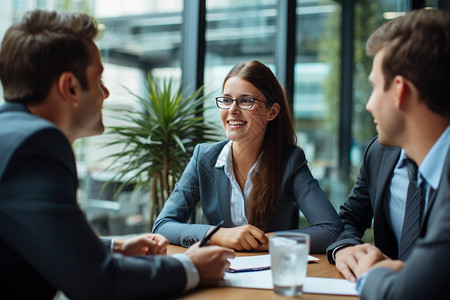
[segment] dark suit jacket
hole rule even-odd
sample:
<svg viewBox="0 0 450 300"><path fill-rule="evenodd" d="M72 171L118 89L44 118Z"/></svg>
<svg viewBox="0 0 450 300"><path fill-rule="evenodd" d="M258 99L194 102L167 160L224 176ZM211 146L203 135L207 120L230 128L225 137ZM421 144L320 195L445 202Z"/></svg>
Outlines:
<svg viewBox="0 0 450 300"><path fill-rule="evenodd" d="M196 146L192 157L182 176L157 219L154 226L153 231L164 235L172 243L181 245L186 247L199 240L203 237L212 224L216 224L223 220L225 227L231 227L229 180L222 167L219 168L215 166L218 157L223 148L228 141L212 144L200 144ZM309 223L309 227L300 229L300 231L310 234L311 253L323 253L328 245L335 240L342 229L337 213L309 171L304 153L300 148L287 145L283 155L281 183L275 205L275 214L270 222L268 231L299 229L299 210L303 212ZM186 224L199 201L201 203L204 215L209 225L203 224Z"/></svg>
<svg viewBox="0 0 450 300"><path fill-rule="evenodd" d="M5 103L0 108L0 285L0 295L6 299L51 299L57 290L61 290L71 299L123 299L148 298L183 290L186 283L186 276L182 264L174 258L158 256L148 257L125 257L111 253L93 232L76 202L77 178L74 156L69 142L64 134L51 123L30 114L24 105L17 103Z"/></svg>
<svg viewBox="0 0 450 300"><path fill-rule="evenodd" d="M327 255L330 263L334 263L332 256L333 250L338 246L346 244L350 245L363 244L362 237L367 229L371 227L373 218L373 227L375 244L385 254L394 259L398 258L398 248L396 239L392 229L389 212L390 184L394 168L398 161L401 150L398 148L382 146L378 142L378 138L374 138L366 149L358 177L355 184L346 201L342 206L339 214L344 227L344 231L340 235L336 241L327 248Z"/></svg>
<svg viewBox="0 0 450 300"><path fill-rule="evenodd" d="M396 272L386 268L378 268L374 269L369 273L361 295L361 299L371 299L375 300L382 299L388 300L393 299L406 299L410 300L419 299L450 299L450 290L449 286L450 278L450 150L446 155L444 168L439 186L437 190L431 192L425 213L419 238L417 244L400 272Z"/></svg>

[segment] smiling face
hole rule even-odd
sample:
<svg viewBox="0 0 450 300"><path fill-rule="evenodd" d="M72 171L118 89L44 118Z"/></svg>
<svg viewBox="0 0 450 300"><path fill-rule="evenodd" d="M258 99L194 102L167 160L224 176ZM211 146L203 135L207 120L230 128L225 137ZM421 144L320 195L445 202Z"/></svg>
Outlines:
<svg viewBox="0 0 450 300"><path fill-rule="evenodd" d="M220 116L227 138L235 142L257 142L262 143L268 122L272 120L276 117L276 113L274 114L272 107L267 107L265 103L257 101L256 100L252 108L248 110L243 110L238 108L236 102L233 102L232 106L228 109L220 109ZM223 96L232 98L234 99L242 97L252 97L265 102L268 101L261 92L255 86L239 77L234 76L229 78L225 83L223 89Z"/></svg>
<svg viewBox="0 0 450 300"><path fill-rule="evenodd" d="M372 114L379 137L379 142L384 145L398 146L398 141L403 128L402 116L396 106L396 102L395 85L393 84L387 89L385 89L385 81L382 69L382 65L384 54L384 50L379 50L374 57L372 70L369 76L369 81L373 89L370 97L366 105L366 109Z"/></svg>

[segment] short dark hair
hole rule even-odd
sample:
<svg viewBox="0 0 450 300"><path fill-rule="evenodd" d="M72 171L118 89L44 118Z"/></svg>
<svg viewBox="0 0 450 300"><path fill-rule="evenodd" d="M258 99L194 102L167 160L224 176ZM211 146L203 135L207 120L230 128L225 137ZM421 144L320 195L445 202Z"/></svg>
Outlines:
<svg viewBox="0 0 450 300"><path fill-rule="evenodd" d="M395 76L400 75L411 81L418 90L421 98L433 112L446 116L450 115L450 105L448 87L450 80L450 16L447 12L436 9L422 9L412 11L403 16L388 22L383 25L372 34L366 45L366 52L370 55L375 55L379 50L384 49L384 56L382 64L382 68L385 79L385 89L389 88Z"/></svg>
<svg viewBox="0 0 450 300"><path fill-rule="evenodd" d="M70 71L77 77L83 89L87 89L86 68L92 63L88 47L88 43L93 41L98 32L96 20L85 14L52 12L41 10L35 10L26 14L21 22L10 27L6 33L2 43L0 54L0 77L3 87L5 100L20 102L31 105L41 103L48 94L53 83L63 72Z"/></svg>

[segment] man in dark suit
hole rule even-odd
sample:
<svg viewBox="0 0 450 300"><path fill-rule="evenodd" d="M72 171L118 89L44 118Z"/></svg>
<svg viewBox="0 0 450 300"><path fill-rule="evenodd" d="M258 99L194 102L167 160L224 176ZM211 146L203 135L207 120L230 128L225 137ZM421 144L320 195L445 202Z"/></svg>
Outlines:
<svg viewBox="0 0 450 300"><path fill-rule="evenodd" d="M450 198L450 104L448 98L448 84L450 77L450 16L441 10L424 10L411 11L404 16L386 23L373 33L368 42L366 48L369 55L374 55L373 67L369 79L373 90L366 107L373 116L379 136L379 144L403 148L408 158L419 167L416 180L416 186L419 192L417 199L420 225L418 241L405 262L389 258L378 248L369 244L355 246L355 274L358 278L358 287L362 299L450 299L448 284L450 277Z"/></svg>
<svg viewBox="0 0 450 300"><path fill-rule="evenodd" d="M398 255L399 233L402 222L395 223L398 219L402 220L406 197L406 189L404 183L408 178L404 167L400 168L401 148L389 147L380 145L376 136L367 146L356 182L345 203L341 206L340 217L344 227L343 231L335 242L327 247L327 256L331 264L335 263L337 268L345 278L351 281L356 281L353 268L355 259L353 255L354 245L363 244L362 237L367 229L373 227L375 245L390 258L397 259ZM394 205L393 211L389 208ZM401 209L395 210L396 206Z"/></svg>
<svg viewBox="0 0 450 300"><path fill-rule="evenodd" d="M110 95L101 80L103 68L99 52L92 39L98 34L94 19L84 14L47 12L37 10L26 15L22 22L12 26L5 35L0 52L0 76L3 86L6 103L0 106L0 293L6 299L51 299L59 289L71 299L121 299L150 298L178 292L200 285L217 283L223 276L225 270L229 265L227 258L234 257L234 251L216 246L200 247L196 244L183 254L175 256L127 256L111 253L110 242L102 243L88 224L76 201L77 179L75 161L71 145L78 138L100 134L104 130L101 111L104 99ZM124 241L118 240L112 248L128 255L143 253L154 253L147 248L165 250L163 237L148 235L151 242L141 239Z"/></svg>

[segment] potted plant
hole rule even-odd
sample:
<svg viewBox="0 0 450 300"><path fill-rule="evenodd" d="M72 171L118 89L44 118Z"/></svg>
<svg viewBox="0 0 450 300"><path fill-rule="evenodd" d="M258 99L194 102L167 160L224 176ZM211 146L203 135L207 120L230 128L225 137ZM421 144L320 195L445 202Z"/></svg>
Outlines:
<svg viewBox="0 0 450 300"><path fill-rule="evenodd" d="M204 113L208 108L204 107L203 89L201 87L191 95L185 95L181 87L173 88L171 80L165 80L160 87L148 74L146 83L147 89L147 97L141 97L127 90L139 105L140 109L112 109L118 112L118 118L124 125L107 127L107 134L112 135L112 140L106 146L120 146L118 151L108 156L113 162L107 169L115 174L108 184L114 181L121 183L116 193L117 196L125 186L134 185L135 190L143 191L150 197L150 227L152 225L181 175L189 160L196 144L204 142L220 140L221 132L216 124L205 120Z"/></svg>

